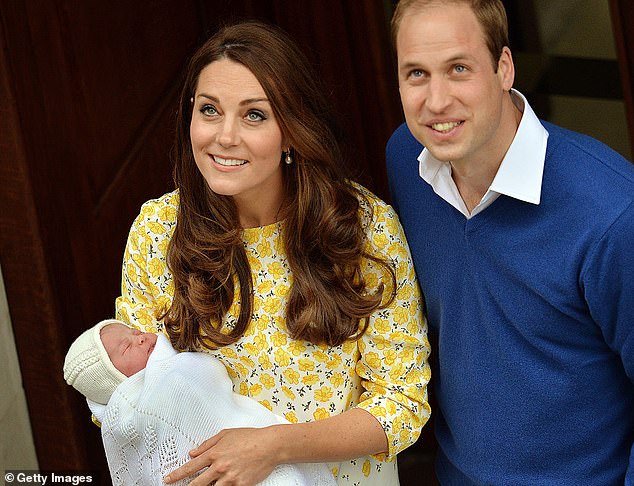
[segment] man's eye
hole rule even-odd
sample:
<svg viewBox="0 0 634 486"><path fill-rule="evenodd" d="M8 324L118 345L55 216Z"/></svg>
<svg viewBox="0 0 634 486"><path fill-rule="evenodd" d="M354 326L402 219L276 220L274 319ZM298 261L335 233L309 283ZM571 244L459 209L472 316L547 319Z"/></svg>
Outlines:
<svg viewBox="0 0 634 486"><path fill-rule="evenodd" d="M410 77L415 78L419 78L423 76L423 71L418 69L417 69L410 71Z"/></svg>
<svg viewBox="0 0 634 486"><path fill-rule="evenodd" d="M454 69L457 73L461 73L466 72L466 67L462 65L456 65Z"/></svg>

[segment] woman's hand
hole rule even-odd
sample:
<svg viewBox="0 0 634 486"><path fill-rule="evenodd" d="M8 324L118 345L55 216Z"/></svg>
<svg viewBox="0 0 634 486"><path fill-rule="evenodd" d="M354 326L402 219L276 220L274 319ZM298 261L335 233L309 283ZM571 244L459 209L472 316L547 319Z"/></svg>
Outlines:
<svg viewBox="0 0 634 486"><path fill-rule="evenodd" d="M193 486L213 484L217 486L252 486L264 480L278 464L276 460L276 439L275 426L262 428L246 428L226 429L207 440L198 447L190 452L191 460L164 478L165 483L169 484L191 476L204 469L205 470L189 484Z"/></svg>

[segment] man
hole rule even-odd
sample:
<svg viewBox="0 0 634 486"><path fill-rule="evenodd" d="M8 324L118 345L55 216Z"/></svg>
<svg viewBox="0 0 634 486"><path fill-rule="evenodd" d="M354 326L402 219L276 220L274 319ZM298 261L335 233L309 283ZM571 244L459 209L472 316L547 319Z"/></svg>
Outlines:
<svg viewBox="0 0 634 486"><path fill-rule="evenodd" d="M435 425L439 448L436 472L442 485L597 485L634 484L634 166L600 142L539 120L524 97L512 88L515 75L504 8L499 0L401 0L393 19L393 31L398 57L398 78L406 123L395 131L386 149L392 199L404 225L425 299L430 327L438 340L438 368L434 379L438 406Z"/></svg>

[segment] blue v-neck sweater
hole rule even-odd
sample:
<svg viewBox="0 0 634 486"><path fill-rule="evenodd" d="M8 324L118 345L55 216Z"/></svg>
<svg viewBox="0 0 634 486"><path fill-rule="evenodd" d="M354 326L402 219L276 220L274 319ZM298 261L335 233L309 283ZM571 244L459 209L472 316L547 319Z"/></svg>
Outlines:
<svg viewBox="0 0 634 486"><path fill-rule="evenodd" d="M392 200L404 226L425 300L430 327L438 340L438 369L434 379L437 402L435 429L439 444L437 473L442 485L603 485L634 484L634 213L634 166L600 142L543 122L549 133L540 205L534 205L502 195L482 213L468 219L441 198L419 177L417 157L423 149L404 124L394 133L387 146L387 164Z"/></svg>

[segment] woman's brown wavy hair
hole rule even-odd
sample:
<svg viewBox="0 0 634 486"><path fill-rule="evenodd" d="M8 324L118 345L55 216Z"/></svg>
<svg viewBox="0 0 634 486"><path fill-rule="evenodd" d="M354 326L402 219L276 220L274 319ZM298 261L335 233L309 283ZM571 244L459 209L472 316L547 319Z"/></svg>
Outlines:
<svg viewBox="0 0 634 486"><path fill-rule="evenodd" d="M343 168L344 164L330 107L305 57L294 43L277 28L257 22L243 22L223 28L205 43L191 58L180 97L177 124L174 177L180 196L177 224L168 248L168 264L175 283L173 304L165 316L166 329L174 346L180 350L218 347L236 342L244 333L250 321L253 307L253 288L251 271L241 237L242 232L233 198L213 193L195 165L190 141L191 99L195 93L200 72L209 64L220 59L228 59L243 65L253 73L264 89L281 130L293 151L294 161L290 166L281 162L285 189L285 200L280 215L284 222L284 244L293 279L286 308L286 326L291 337L319 344L338 345L349 339L357 339L367 328L369 314L393 300L396 289L394 270L388 262L365 251L366 240L363 224L371 224L371 217L364 223L360 203L365 198L350 182ZM367 290L361 269L365 258L383 269L387 285L382 282L374 293ZM239 317L231 329L220 331L224 317L236 298L240 305ZM240 296L234 295L235 280L239 283Z"/></svg>

